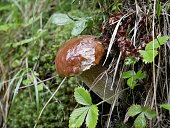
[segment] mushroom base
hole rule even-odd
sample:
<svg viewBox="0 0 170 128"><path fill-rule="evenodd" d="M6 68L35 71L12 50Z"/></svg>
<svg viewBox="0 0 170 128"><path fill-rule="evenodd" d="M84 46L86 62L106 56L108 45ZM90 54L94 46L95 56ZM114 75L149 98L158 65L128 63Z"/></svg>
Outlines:
<svg viewBox="0 0 170 128"><path fill-rule="evenodd" d="M106 70L108 66L102 66L102 64L99 64L93 67L89 70L84 71L80 76L83 81L90 89L91 90L96 94L102 99L104 100L109 98L115 94L116 92L115 93L116 87L116 85L114 85L112 91L111 88L113 76L113 72L112 74L106 74ZM107 103L112 104L114 100L114 98L113 98L109 100L108 99ZM118 97L122 97L122 95L121 95ZM115 80L117 81L119 80ZM114 82L116 83L118 82ZM118 104L117 102L116 104ZM120 88L119 89L120 91Z"/></svg>

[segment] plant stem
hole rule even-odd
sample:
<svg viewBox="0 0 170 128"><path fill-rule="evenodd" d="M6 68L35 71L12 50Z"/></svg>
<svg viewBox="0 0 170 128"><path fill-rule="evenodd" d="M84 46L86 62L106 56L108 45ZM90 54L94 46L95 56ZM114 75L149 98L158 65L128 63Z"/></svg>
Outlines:
<svg viewBox="0 0 170 128"><path fill-rule="evenodd" d="M116 95L129 89L131 87L127 87L129 88L126 88L116 93L109 98L106 99L102 101L95 105L97 105L97 106L111 99Z"/></svg>

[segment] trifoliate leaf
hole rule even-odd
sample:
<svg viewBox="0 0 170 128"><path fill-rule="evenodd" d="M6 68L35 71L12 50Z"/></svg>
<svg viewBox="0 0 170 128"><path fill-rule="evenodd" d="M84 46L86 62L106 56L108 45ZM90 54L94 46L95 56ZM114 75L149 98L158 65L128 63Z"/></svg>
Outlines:
<svg viewBox="0 0 170 128"><path fill-rule="evenodd" d="M79 87L80 88L76 88L74 94L74 96L77 102L83 105L91 105L92 104L92 100L89 92L83 88Z"/></svg>
<svg viewBox="0 0 170 128"><path fill-rule="evenodd" d="M134 78L138 79L142 79L146 77L146 74L144 72L143 74L141 70L139 71L138 71L134 77Z"/></svg>
<svg viewBox="0 0 170 128"><path fill-rule="evenodd" d="M161 104L161 108L162 106L165 110L166 109L170 111L170 104Z"/></svg>
<svg viewBox="0 0 170 128"><path fill-rule="evenodd" d="M60 13L55 13L57 14L53 14L51 18L51 22L57 25L64 25L69 24L74 21L68 17L68 15Z"/></svg>
<svg viewBox="0 0 170 128"><path fill-rule="evenodd" d="M148 63L154 62L153 61L153 59L157 56L158 52L159 51L154 50L150 50L146 51L142 50L139 50L139 52L142 56L143 58L143 62Z"/></svg>
<svg viewBox="0 0 170 128"><path fill-rule="evenodd" d="M150 120L151 120L156 116L156 112L155 111L150 109L151 108L145 107L142 108L142 109L146 117Z"/></svg>
<svg viewBox="0 0 170 128"><path fill-rule="evenodd" d="M144 114L145 113L142 113L135 119L134 124L135 128L145 128L146 126L146 120Z"/></svg>
<svg viewBox="0 0 170 128"><path fill-rule="evenodd" d="M161 36L163 37L159 37L153 41L149 42L146 46L145 49L146 51L151 50L154 48L155 49L160 47L160 45L162 45L167 42L167 40L170 38L167 36Z"/></svg>
<svg viewBox="0 0 170 128"><path fill-rule="evenodd" d="M136 79L133 77L132 77L127 80L127 84L131 89L135 89L134 88L136 85Z"/></svg>
<svg viewBox="0 0 170 128"><path fill-rule="evenodd" d="M122 78L129 78L137 74L133 71L127 71L129 72L125 72L122 74Z"/></svg>
<svg viewBox="0 0 170 128"><path fill-rule="evenodd" d="M142 112L142 107L138 105L134 105L130 107L128 111L128 115L133 117L138 114Z"/></svg>
<svg viewBox="0 0 170 128"><path fill-rule="evenodd" d="M69 123L69 128L77 128L81 126L84 121L87 114L90 108L91 107L80 107L82 108L75 109L70 116Z"/></svg>
<svg viewBox="0 0 170 128"><path fill-rule="evenodd" d="M95 128L97 124L98 116L98 107L95 105L91 105L86 118L86 126L89 128Z"/></svg>

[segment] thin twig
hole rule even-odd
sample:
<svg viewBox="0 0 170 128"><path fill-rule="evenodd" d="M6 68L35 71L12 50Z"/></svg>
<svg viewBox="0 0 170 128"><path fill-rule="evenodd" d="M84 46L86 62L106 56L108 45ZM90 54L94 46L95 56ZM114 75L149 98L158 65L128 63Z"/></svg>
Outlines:
<svg viewBox="0 0 170 128"><path fill-rule="evenodd" d="M51 100L55 95L58 91L66 79L66 77L65 77L60 84L56 90L46 103L42 109L38 117L36 124L35 123L34 128L36 128L38 122L42 114L46 107L49 103Z"/></svg>
<svg viewBox="0 0 170 128"><path fill-rule="evenodd" d="M39 82L37 82L37 84L42 83L55 78L59 76L57 75L54 76L49 78L41 81ZM29 87L34 86L34 84L28 84L30 85L23 86L18 89L23 89Z"/></svg>

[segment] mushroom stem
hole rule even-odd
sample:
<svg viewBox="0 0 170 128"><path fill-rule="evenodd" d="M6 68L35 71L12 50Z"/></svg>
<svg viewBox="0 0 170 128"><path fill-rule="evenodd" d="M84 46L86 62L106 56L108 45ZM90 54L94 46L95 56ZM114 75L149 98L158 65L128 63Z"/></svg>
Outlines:
<svg viewBox="0 0 170 128"><path fill-rule="evenodd" d="M83 81L90 89L91 90L98 95L101 99L105 100L105 99L109 98L114 95L115 91L115 89L111 90L112 81L113 75L107 74L106 69L107 71L108 66L102 66L101 62L100 64L97 65L93 67L89 70L84 71L80 76ZM113 98L109 100L108 99L107 103L112 104L113 102Z"/></svg>

